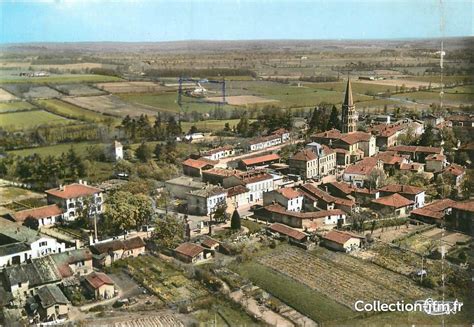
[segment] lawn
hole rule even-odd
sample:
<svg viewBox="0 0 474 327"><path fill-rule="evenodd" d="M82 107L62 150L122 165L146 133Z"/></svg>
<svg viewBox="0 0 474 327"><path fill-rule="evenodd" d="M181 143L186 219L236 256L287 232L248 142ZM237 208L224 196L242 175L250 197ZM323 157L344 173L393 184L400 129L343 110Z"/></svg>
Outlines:
<svg viewBox="0 0 474 327"><path fill-rule="evenodd" d="M0 189L0 204L4 204L9 203L13 201L22 201L26 199L33 198L39 198L43 197L43 194L33 192L26 189L10 186L1 186Z"/></svg>
<svg viewBox="0 0 474 327"><path fill-rule="evenodd" d="M369 93L369 92L373 94L378 93L383 93L389 90L393 93L396 89L396 86L391 86L376 84L359 82L355 81L351 81L352 90L354 94L365 94ZM317 89L323 89L336 91L341 92L345 92L347 83L345 80L341 82L335 82L313 83L304 83L305 86Z"/></svg>
<svg viewBox="0 0 474 327"><path fill-rule="evenodd" d="M28 110L35 108L33 105L27 102L21 101L15 101L17 102L0 103L0 113L6 112L10 112Z"/></svg>
<svg viewBox="0 0 474 327"><path fill-rule="evenodd" d="M26 111L12 112L4 113L0 114L0 127L9 130L23 130L32 128L38 126L51 126L64 125L69 124L74 122L74 120L69 119L41 110L35 110L33 111Z"/></svg>
<svg viewBox="0 0 474 327"><path fill-rule="evenodd" d="M414 100L417 102L431 103L432 102L438 102L440 98L439 94L439 90L434 91L422 91L395 95L394 97L403 99ZM444 94L443 99L445 102L462 103L466 104L474 102L474 93L460 93L462 92L457 93L453 92L453 89L447 89Z"/></svg>
<svg viewBox="0 0 474 327"><path fill-rule="evenodd" d="M177 92L167 92L163 93L151 93L137 94L135 93L121 94L116 95L126 102L153 107L156 111L169 112L179 112L179 107L177 101ZM184 96L182 97L183 109L184 112L191 112L195 111L201 113L208 112L218 107L216 104L205 102L201 99ZM226 110L231 110L234 106L226 105L222 107Z"/></svg>
<svg viewBox="0 0 474 327"><path fill-rule="evenodd" d="M81 108L72 104L56 99L51 99L47 100L40 100L36 101L37 104L45 107L48 111L61 116L69 118L91 122L101 122L107 119L115 119L109 116L105 116L97 112Z"/></svg>
<svg viewBox="0 0 474 327"><path fill-rule="evenodd" d="M80 155L86 155L88 147L93 146L105 146L105 144L84 142L80 142L78 143L66 143L49 146L32 148L19 150L8 151L8 154L12 154L20 156L28 156L36 153L42 156L49 156L47 155L58 156L62 154L62 153L66 153L71 147Z"/></svg>
<svg viewBox="0 0 474 327"><path fill-rule="evenodd" d="M73 83L93 83L102 82L121 81L122 79L118 77L112 76L99 75L91 74L64 74L60 75L52 75L48 77L34 77L12 76L5 76L0 77L0 84L7 83L22 83L37 84L56 83L60 84Z"/></svg>

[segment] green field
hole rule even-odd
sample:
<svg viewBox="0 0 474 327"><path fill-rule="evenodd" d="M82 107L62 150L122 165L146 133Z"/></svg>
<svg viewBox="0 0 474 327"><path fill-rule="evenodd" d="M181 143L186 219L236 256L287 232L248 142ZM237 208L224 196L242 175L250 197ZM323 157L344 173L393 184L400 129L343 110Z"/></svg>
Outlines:
<svg viewBox="0 0 474 327"><path fill-rule="evenodd" d="M99 143L79 142L81 143L73 143L75 144L68 143L49 146L18 150L8 151L8 153L20 156L28 156L36 153L42 156L49 156L47 155L58 156L62 154L62 153L66 153L71 147L80 155L86 155L88 146L98 146L105 147L105 144Z"/></svg>
<svg viewBox="0 0 474 327"><path fill-rule="evenodd" d="M0 114L0 127L9 130L22 130L31 128L42 125L53 126L61 125L65 125L74 122L74 120L69 119L41 110L33 110L35 111L17 112L11 112Z"/></svg>
<svg viewBox="0 0 474 327"><path fill-rule="evenodd" d="M38 100L36 103L47 108L47 110L58 115L69 118L86 121L93 122L99 122L103 121L107 119L114 119L101 114L90 110L84 109L57 99L50 99L48 100Z"/></svg>
<svg viewBox="0 0 474 327"><path fill-rule="evenodd" d="M74 83L91 83L104 82L121 81L122 79L118 77L112 76L99 75L91 74L72 74L54 75L46 77L32 77L14 76L4 75L0 77L0 85L9 83L14 84L21 83L36 84L57 83L61 84Z"/></svg>
<svg viewBox="0 0 474 327"><path fill-rule="evenodd" d="M422 102L426 103L433 102L438 102L440 98L439 95L439 91L420 91L416 92L408 93L396 95L393 97L403 99L414 100L417 102ZM457 93L453 92L448 90L448 91L444 93L443 100L447 102L460 103L470 103L474 102L474 93Z"/></svg>
<svg viewBox="0 0 474 327"><path fill-rule="evenodd" d="M137 94L129 93L131 94L117 94L118 97L127 102L154 107L156 111L171 112L179 112L179 107L177 101L177 95L174 91L169 93ZM209 112L217 107L216 104L204 102L200 99L183 96L182 98L183 106L183 111L187 112L191 112L195 111L201 113ZM233 108L232 106L226 105L222 107L229 110Z"/></svg>
<svg viewBox="0 0 474 327"><path fill-rule="evenodd" d="M439 83L440 81L440 76L441 75L437 74L436 75L414 76L405 77L404 79L414 81L419 81L428 82ZM466 80L473 80L473 76L461 75L454 75L452 76L443 76L443 82L446 83L464 82Z"/></svg>
<svg viewBox="0 0 474 327"><path fill-rule="evenodd" d="M353 81L351 81L351 85L353 93L366 94L367 92L376 93L382 93L388 90L392 92L396 91L396 86L389 86L377 84L373 84ZM336 82L314 83L304 83L305 86L317 89L321 89L332 90L340 92L345 92L346 87L347 83L345 81L341 82Z"/></svg>
<svg viewBox="0 0 474 327"><path fill-rule="evenodd" d="M0 112L11 112L18 111L27 110L35 108L33 105L27 102L19 101L15 101L17 102L1 103L0 104Z"/></svg>

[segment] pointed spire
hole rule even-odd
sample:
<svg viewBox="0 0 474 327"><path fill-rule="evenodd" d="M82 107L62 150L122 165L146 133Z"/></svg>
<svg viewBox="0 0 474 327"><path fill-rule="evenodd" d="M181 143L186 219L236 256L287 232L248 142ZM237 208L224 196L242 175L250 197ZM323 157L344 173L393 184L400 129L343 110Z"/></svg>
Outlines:
<svg viewBox="0 0 474 327"><path fill-rule="evenodd" d="M352 89L351 86L350 78L348 76L348 79L346 89L345 97L343 105L345 106L352 107L353 105Z"/></svg>

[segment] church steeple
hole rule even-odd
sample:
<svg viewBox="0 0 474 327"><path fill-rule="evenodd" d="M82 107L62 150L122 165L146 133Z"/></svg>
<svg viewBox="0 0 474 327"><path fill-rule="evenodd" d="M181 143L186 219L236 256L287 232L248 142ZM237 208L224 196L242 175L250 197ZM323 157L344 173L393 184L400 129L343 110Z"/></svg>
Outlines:
<svg viewBox="0 0 474 327"><path fill-rule="evenodd" d="M351 133L357 131L357 124L358 116L354 106L350 78L348 77L345 96L344 101L342 107L342 133Z"/></svg>
<svg viewBox="0 0 474 327"><path fill-rule="evenodd" d="M346 106L353 106L353 102L352 91L350 79L348 78L346 89L344 104Z"/></svg>

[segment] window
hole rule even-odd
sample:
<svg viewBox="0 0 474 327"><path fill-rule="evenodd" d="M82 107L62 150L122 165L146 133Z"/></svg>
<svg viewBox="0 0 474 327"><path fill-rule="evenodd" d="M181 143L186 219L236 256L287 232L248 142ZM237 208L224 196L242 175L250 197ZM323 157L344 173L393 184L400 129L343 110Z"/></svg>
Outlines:
<svg viewBox="0 0 474 327"><path fill-rule="evenodd" d="M44 242L40 242L39 245L40 247L47 246L47 241L42 241Z"/></svg>

